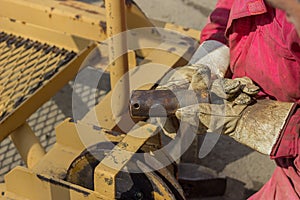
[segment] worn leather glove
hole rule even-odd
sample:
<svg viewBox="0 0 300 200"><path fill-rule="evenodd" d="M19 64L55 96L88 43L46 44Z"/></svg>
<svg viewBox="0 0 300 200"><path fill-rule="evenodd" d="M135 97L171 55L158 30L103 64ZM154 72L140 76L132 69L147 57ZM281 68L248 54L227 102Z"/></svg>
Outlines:
<svg viewBox="0 0 300 200"><path fill-rule="evenodd" d="M190 65L196 64L200 64L205 65L209 67L212 73L210 74L216 75L219 77L224 77L229 65L230 56L229 55L229 49L227 46L220 42L213 40L207 40L201 44L197 50L194 54L189 62Z"/></svg>
<svg viewBox="0 0 300 200"><path fill-rule="evenodd" d="M160 85L155 89L160 90L169 90L173 91L182 90L192 90L201 94L203 98L208 98L208 89L210 81L210 69L206 65L197 64L193 65L190 65L176 68L173 72L166 75L161 81ZM161 126L165 134L171 138L175 139L179 126L179 122L175 115L167 118L157 118L158 122Z"/></svg>
<svg viewBox="0 0 300 200"><path fill-rule="evenodd" d="M211 103L205 103L188 106L180 109L176 112L177 118L195 127L200 127L198 133L203 133L203 126L206 127L207 131L229 135L237 141L250 147L264 154L270 154L277 141L293 106L293 104L269 100L256 100L252 97L258 92L258 87L253 84L250 78L246 77L232 80L230 79L218 79L213 82L211 88Z"/></svg>
<svg viewBox="0 0 300 200"><path fill-rule="evenodd" d="M165 76L161 81L159 86L155 89L162 90L166 89L174 91L175 90L193 90L201 94L203 98L208 97L208 90L210 83L212 73L213 76L224 77L225 74L229 65L229 48L225 45L217 41L209 40L202 43L192 57L188 65L187 66L179 67L167 74ZM158 119L159 123L161 124L165 134L172 138L175 137L178 129L179 123L176 117L170 117L166 119Z"/></svg>
<svg viewBox="0 0 300 200"><path fill-rule="evenodd" d="M162 80L158 89L165 89L163 88L172 89L188 89L191 83L199 83L199 80L205 79L209 76L214 75L212 76L224 77L225 74L229 65L229 48L225 45L217 41L209 40L202 43L192 57L188 65L187 66L179 67L174 70L170 73L166 74L166 75ZM207 75L201 76L206 73ZM209 70L206 69L209 68Z"/></svg>

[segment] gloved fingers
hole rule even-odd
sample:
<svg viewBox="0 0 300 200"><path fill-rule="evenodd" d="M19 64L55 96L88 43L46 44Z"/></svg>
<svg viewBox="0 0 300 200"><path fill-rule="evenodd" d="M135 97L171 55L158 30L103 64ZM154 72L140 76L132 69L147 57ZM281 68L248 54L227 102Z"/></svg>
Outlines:
<svg viewBox="0 0 300 200"><path fill-rule="evenodd" d="M200 92L204 91L208 91L210 87L211 77L211 71L209 67L205 65L201 65L199 64L193 66L197 66L198 70L194 73L192 77L191 82L189 89L192 90L198 91Z"/></svg>
<svg viewBox="0 0 300 200"><path fill-rule="evenodd" d="M220 97L227 100L230 99L231 99L237 95L240 91L241 86L239 81L236 81L231 79L223 78L219 78L214 81L211 88L211 92L219 97Z"/></svg>
<svg viewBox="0 0 300 200"><path fill-rule="evenodd" d="M178 109L176 113L176 117L182 121L187 123L194 127L197 127L198 133L203 133L203 129L215 132L220 130L220 134L222 131L224 126L228 124L229 119L237 117L231 113L230 112L231 109L227 110L226 106L224 105L220 105L212 104L200 103L202 104L198 104Z"/></svg>
<svg viewBox="0 0 300 200"><path fill-rule="evenodd" d="M252 80L248 77L241 77L243 78L239 78L233 79L239 81L241 84L241 88L243 92L249 95L253 96L257 94L260 90L260 88L254 84Z"/></svg>
<svg viewBox="0 0 300 200"><path fill-rule="evenodd" d="M236 78L233 80L238 80L241 84L245 85L249 84L253 84L253 81L248 77L245 76L240 78Z"/></svg>
<svg viewBox="0 0 300 200"><path fill-rule="evenodd" d="M190 124L194 126L198 126L199 122L198 116L199 114L199 104L195 104L195 105L188 106L181 108L176 111L175 115L178 119L182 121Z"/></svg>
<svg viewBox="0 0 300 200"><path fill-rule="evenodd" d="M184 66L176 68L171 71L172 73L170 77L166 76L165 80L167 81L182 80L184 79L185 80L188 82L192 82L191 81L193 74L195 74L198 69L196 66Z"/></svg>
<svg viewBox="0 0 300 200"><path fill-rule="evenodd" d="M235 129L237 122L240 117L240 115L247 106L245 105L235 105L234 107L232 102L228 102L220 105L216 104L210 104L202 103L190 106L185 107L178 109L176 113L176 117L180 120L190 124L195 127L204 127L211 132L227 134L231 134Z"/></svg>
<svg viewBox="0 0 300 200"><path fill-rule="evenodd" d="M196 73L197 69L197 67L195 66L182 66L184 67L179 67L175 69L172 70L163 77L160 82L158 87L155 89L162 90L167 90L165 89L174 90L178 90L183 89L181 90L186 90L188 89L192 79L192 76Z"/></svg>
<svg viewBox="0 0 300 200"><path fill-rule="evenodd" d="M159 90L187 90L189 87L190 83L188 82L184 79L177 79L179 80L175 80L169 81L165 83L158 86L157 87L156 89Z"/></svg>
<svg viewBox="0 0 300 200"><path fill-rule="evenodd" d="M201 105L200 104L197 104L193 105L185 107L178 109L176 113L175 114L178 119L182 122L184 122L188 124L192 127L197 131L197 134L203 134L207 132L208 127L210 123L210 119L208 118L206 118L202 120L201 121L199 117L200 115L199 110L201 109ZM207 105L209 105L208 103Z"/></svg>
<svg viewBox="0 0 300 200"><path fill-rule="evenodd" d="M219 104L201 103L189 106L183 107L178 109L175 114L178 119L187 122L196 120L195 119L195 117L200 118L203 123L203 124L207 124L210 120L212 118L215 116L227 118L228 117L239 117L240 113L248 106L245 104L235 104L232 102L224 101L224 103L223 104Z"/></svg>
<svg viewBox="0 0 300 200"><path fill-rule="evenodd" d="M235 94L240 91L241 85L240 81L239 81L235 79L232 79L225 78L221 79L222 86L225 93L229 95L231 94Z"/></svg>
<svg viewBox="0 0 300 200"><path fill-rule="evenodd" d="M204 91L208 91L209 87L210 87L211 77L211 71L209 67L205 65L200 64L196 64L194 65L190 65L177 68L171 71L170 72L170 73L165 75L163 79L161 80L160 85L156 88L161 90L164 89L188 89L197 91L201 92Z"/></svg>
<svg viewBox="0 0 300 200"><path fill-rule="evenodd" d="M248 84L250 85L245 85L245 87L243 87L242 91L247 94L253 96L257 95L259 93L260 89L259 87L253 84Z"/></svg>
<svg viewBox="0 0 300 200"><path fill-rule="evenodd" d="M251 95L256 95L259 91L259 87L254 84L252 80L248 77L241 77L243 78L229 79L225 78L221 80L223 80L223 84L224 92L227 94L235 94L240 90L245 93Z"/></svg>
<svg viewBox="0 0 300 200"><path fill-rule="evenodd" d="M220 97L229 101L233 102L238 105L249 105L252 101L251 96L257 95L256 94L260 91L259 87L255 85L251 79L247 77L243 77L243 78L230 79L224 78L215 80L213 84L212 85L212 89L211 91L219 97Z"/></svg>
<svg viewBox="0 0 300 200"><path fill-rule="evenodd" d="M253 101L251 97L252 96L247 95L249 94L244 93L240 93L234 100L233 103L236 105L250 105Z"/></svg>
<svg viewBox="0 0 300 200"><path fill-rule="evenodd" d="M189 123L194 126L200 125L199 124L199 118L201 122L201 123L208 127L209 124L212 116L216 115L217 116L225 116L225 114L224 105L220 105L205 103L199 103L201 104L197 104L180 108L177 110L175 114L178 119L185 122Z"/></svg>

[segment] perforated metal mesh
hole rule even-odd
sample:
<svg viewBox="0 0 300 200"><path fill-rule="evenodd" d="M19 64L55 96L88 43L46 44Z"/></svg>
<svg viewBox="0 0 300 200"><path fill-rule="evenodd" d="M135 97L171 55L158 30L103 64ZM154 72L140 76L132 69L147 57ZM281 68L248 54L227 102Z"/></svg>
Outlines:
<svg viewBox="0 0 300 200"><path fill-rule="evenodd" d="M0 35L0 121L5 120L5 117L12 112L27 99L38 89L43 85L64 66L76 56L76 52L71 52L60 48L28 39L27 39L3 32L1 32Z"/></svg>
<svg viewBox="0 0 300 200"><path fill-rule="evenodd" d="M63 67L76 56L76 52L69 51L50 45L27 39L3 32L0 32L0 122L4 120L9 114L14 112L23 102L29 98L53 76ZM0 182L2 182L5 174L15 166L24 164L11 141L8 138L0 143ZM56 141L53 133L54 125L52 123L50 129L47 124L42 124L43 128L42 127L43 133L39 130L34 119L41 120L44 118L39 114L42 111L38 111L29 119L29 123L35 125L33 129L37 134L39 136L44 147L49 147ZM61 120L66 116L55 115L47 109L47 112L54 116L61 116L56 120ZM47 134L52 134L51 137L43 132L48 131L50 132ZM48 106L47 102L43 107Z"/></svg>

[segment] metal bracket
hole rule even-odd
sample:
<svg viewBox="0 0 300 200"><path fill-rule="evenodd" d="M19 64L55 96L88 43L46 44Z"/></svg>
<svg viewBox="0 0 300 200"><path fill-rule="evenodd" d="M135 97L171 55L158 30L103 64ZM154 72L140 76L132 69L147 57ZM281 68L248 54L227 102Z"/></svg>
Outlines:
<svg viewBox="0 0 300 200"><path fill-rule="evenodd" d="M100 163L96 168L94 174L94 184L95 190L104 196L108 197L111 199L115 199L116 183L115 179L117 174L122 170L127 163L132 157L151 136L157 131L159 127L150 124L146 124L142 122L138 123L140 127L128 133L125 137Z"/></svg>

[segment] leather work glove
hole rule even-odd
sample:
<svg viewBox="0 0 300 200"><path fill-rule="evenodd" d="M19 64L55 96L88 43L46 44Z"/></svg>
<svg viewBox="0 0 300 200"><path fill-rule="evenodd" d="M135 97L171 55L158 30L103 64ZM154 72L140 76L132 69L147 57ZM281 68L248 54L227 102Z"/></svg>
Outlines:
<svg viewBox="0 0 300 200"><path fill-rule="evenodd" d="M155 89L160 90L185 90L189 89L199 93L205 98L208 94L208 90L210 83L212 73L214 76L223 77L225 74L229 65L229 48L225 45L217 41L209 40L202 43L192 57L188 65L187 66L179 67L174 70L170 73L166 74L165 77L161 80L160 85ZM170 117L166 119L158 119L160 124L164 124L162 127L165 134L172 138L174 138L178 129L179 123L176 117Z"/></svg>
<svg viewBox="0 0 300 200"><path fill-rule="evenodd" d="M237 141L254 149L261 153L270 155L274 146L276 143L285 124L293 105L292 103L286 103L270 100L256 100L252 97L259 91L258 87L253 84L250 78L245 77L232 80L233 79L216 79L211 86L211 103L203 103L180 108L176 113L177 118L188 123L199 130L198 133L203 133L203 125L207 130L208 132L212 132L229 135Z"/></svg>
<svg viewBox="0 0 300 200"><path fill-rule="evenodd" d="M229 65L229 48L225 45L217 41L209 40L202 43L192 57L188 65L187 66L179 67L172 71L172 72L165 75L157 89L168 89L172 90L177 89L189 89L191 82L196 83L197 81L201 84L198 80L207 79L211 75L219 77L224 77L225 74ZM203 80L207 82L209 80ZM203 77L202 75L206 73Z"/></svg>
<svg viewBox="0 0 300 200"><path fill-rule="evenodd" d="M216 75L219 77L224 77L228 68L230 59L229 52L229 47L228 47L222 43L214 40L207 40L201 44L197 50L194 54L189 62L189 64L200 64L205 65L209 67L211 71L211 74Z"/></svg>
<svg viewBox="0 0 300 200"><path fill-rule="evenodd" d="M201 94L203 98L208 98L208 90L210 80L209 75L210 77L210 69L205 65L198 64L196 65L190 65L176 68L176 70L171 74L167 74L156 89L157 90L169 90L173 91L182 90L193 90ZM157 118L158 122L161 126L165 134L166 135L173 139L176 137L179 126L179 122L175 115L167 118Z"/></svg>

